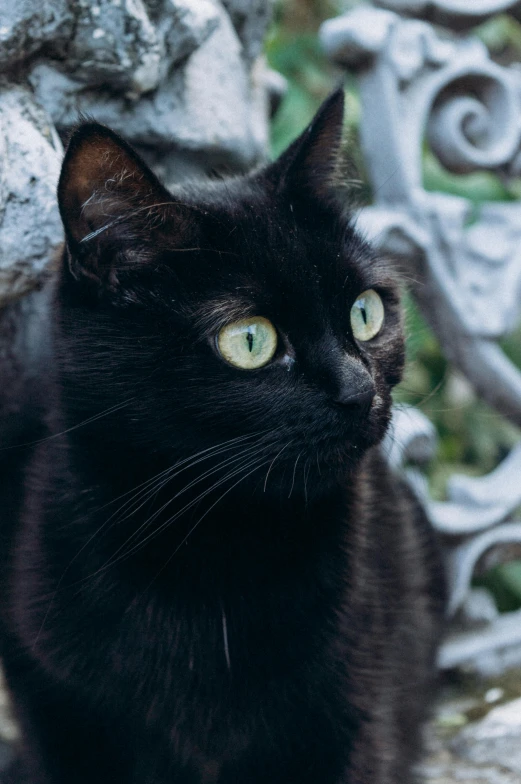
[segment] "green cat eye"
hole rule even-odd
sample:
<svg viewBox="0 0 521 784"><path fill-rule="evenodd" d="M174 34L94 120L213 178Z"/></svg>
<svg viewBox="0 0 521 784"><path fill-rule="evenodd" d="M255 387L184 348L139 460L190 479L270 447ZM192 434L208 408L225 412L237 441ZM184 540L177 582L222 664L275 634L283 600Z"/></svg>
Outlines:
<svg viewBox="0 0 521 784"><path fill-rule="evenodd" d="M374 290L370 289L358 296L351 309L350 317L353 334L356 339L362 341L369 341L379 333L382 327L384 320L384 308L383 303L379 295Z"/></svg>
<svg viewBox="0 0 521 784"><path fill-rule="evenodd" d="M272 323L263 317L253 317L229 324L221 329L217 337L217 344L220 354L227 362L236 367L247 370L260 368L268 363L274 356L277 346L277 333Z"/></svg>

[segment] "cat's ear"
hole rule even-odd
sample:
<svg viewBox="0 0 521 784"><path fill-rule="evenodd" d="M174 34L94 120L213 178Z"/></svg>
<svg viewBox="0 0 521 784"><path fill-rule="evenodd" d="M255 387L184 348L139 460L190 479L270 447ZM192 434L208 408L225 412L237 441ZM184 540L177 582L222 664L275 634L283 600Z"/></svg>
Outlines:
<svg viewBox="0 0 521 784"><path fill-rule="evenodd" d="M103 271L102 266L109 263L110 251L127 238L131 241L148 220L149 226L154 215L158 216L161 208L174 202L171 196L136 152L112 131L98 123L88 122L81 125L71 137L64 160L58 187L58 201L70 255L70 266L74 276L78 277L83 274L92 279L101 279Z"/></svg>
<svg viewBox="0 0 521 784"><path fill-rule="evenodd" d="M268 169L268 177L277 184L278 188L289 189L302 196L310 195L322 199L328 199L338 180L341 158L344 110L344 91L340 87L326 99L307 128Z"/></svg>

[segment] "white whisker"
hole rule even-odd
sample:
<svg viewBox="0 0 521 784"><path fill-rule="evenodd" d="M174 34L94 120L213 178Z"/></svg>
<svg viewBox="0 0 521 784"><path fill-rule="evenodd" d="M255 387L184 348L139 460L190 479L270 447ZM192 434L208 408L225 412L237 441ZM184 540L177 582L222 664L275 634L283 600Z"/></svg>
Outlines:
<svg viewBox="0 0 521 784"><path fill-rule="evenodd" d="M291 496L294 488L296 471L297 465L299 460L302 453L303 452L300 452L297 457L295 463L293 471L292 483L288 497L288 500Z"/></svg>
<svg viewBox="0 0 521 784"><path fill-rule="evenodd" d="M222 619L223 640L224 644L224 652L228 670L231 670L231 663L230 658L228 636L227 627L227 623L225 611L223 605L221 605Z"/></svg>
<svg viewBox="0 0 521 784"><path fill-rule="evenodd" d="M265 493L266 491L267 484L269 475L273 466L275 462L278 458L283 452L292 442L293 441L290 441L279 451L270 464L267 472L264 484L263 492Z"/></svg>

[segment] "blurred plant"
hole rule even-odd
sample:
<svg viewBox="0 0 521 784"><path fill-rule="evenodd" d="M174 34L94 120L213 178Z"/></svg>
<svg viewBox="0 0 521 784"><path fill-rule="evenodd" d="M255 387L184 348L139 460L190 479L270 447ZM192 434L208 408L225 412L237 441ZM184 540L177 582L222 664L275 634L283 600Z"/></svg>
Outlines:
<svg viewBox="0 0 521 784"><path fill-rule="evenodd" d="M340 9L334 0L280 0L275 7L274 20L266 41L266 52L270 66L284 75L288 82L288 89L284 100L274 119L272 127L272 151L275 157L286 147L305 126L323 100L341 78L341 72L336 70L326 58L320 48L317 37L317 31L322 21L338 14Z"/></svg>
<svg viewBox="0 0 521 784"><path fill-rule="evenodd" d="M405 376L395 395L396 401L414 405L422 410L435 424L439 441L437 457L430 467L429 476L433 498L443 499L446 481L453 472L478 475L491 471L519 439L518 429L478 399L471 386L464 376L451 367L441 352L437 339L428 326L410 297L406 297L406 321L408 362ZM520 360L519 335L517 340L511 338L505 344L506 353L515 361L515 357L510 347L515 346Z"/></svg>

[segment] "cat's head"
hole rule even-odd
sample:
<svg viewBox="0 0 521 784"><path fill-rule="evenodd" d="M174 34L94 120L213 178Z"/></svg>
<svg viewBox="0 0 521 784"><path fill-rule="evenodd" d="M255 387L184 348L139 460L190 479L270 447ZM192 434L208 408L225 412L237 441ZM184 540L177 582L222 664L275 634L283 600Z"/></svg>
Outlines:
<svg viewBox="0 0 521 784"><path fill-rule="evenodd" d="M196 183L169 193L135 152L113 132L95 123L84 123L73 135L65 158L59 186L59 199L67 243L58 297L58 349L69 426L114 407L99 423L98 434L146 460L154 453L172 461L230 442L255 451L265 469L290 472L326 472L331 468L345 470L382 437L389 419L392 387L399 381L404 360L399 298L393 272L360 236L338 195L337 183L343 119L343 94L340 90L326 101L308 128L275 163L244 177Z"/></svg>

